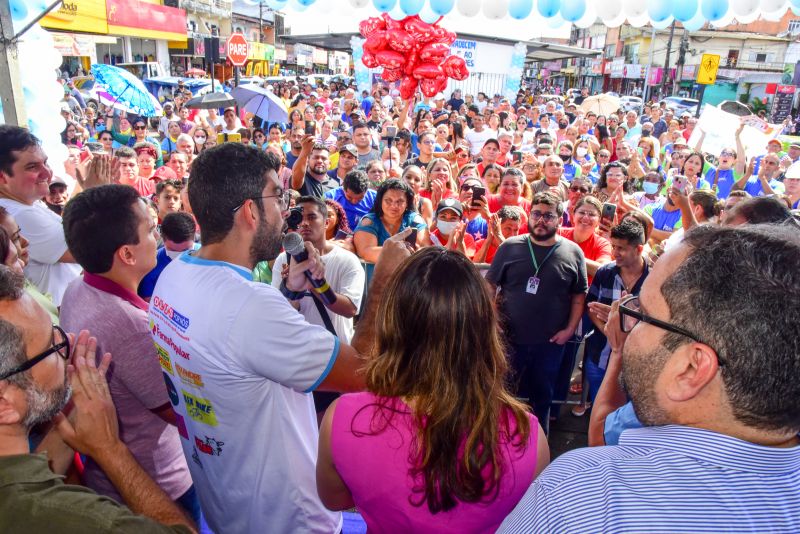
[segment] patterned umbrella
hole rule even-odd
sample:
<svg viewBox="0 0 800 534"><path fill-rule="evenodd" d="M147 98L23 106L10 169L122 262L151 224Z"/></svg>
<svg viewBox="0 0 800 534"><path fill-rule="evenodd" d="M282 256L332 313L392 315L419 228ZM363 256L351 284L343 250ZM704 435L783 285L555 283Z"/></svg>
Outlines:
<svg viewBox="0 0 800 534"><path fill-rule="evenodd" d="M151 96L141 81L128 71L114 66L103 64L93 64L91 70L96 82L104 87L113 100L113 108L123 108L126 112L141 116L149 117L161 115L161 107Z"/></svg>
<svg viewBox="0 0 800 534"><path fill-rule="evenodd" d="M280 99L270 91L253 84L249 84L233 88L230 93L244 110L253 113L265 120L271 122L286 122L288 119L288 112Z"/></svg>

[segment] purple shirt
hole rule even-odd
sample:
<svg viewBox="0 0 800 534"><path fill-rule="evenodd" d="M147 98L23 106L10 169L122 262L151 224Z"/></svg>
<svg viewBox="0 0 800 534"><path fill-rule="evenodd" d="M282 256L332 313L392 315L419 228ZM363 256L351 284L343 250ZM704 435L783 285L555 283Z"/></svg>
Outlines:
<svg viewBox="0 0 800 534"><path fill-rule="evenodd" d="M83 277L73 281L65 292L61 309L61 325L66 331L76 333L85 328L97 339L97 354L111 353L113 359L108 373L109 387L118 415L120 436L140 465L173 500L183 495L193 484L183 453L178 428L167 423L151 411L170 402L165 385L161 365L170 366L169 358L160 360L149 332L147 318L147 303L137 296L109 279L86 272ZM120 502L124 501L96 463L88 459L84 475L87 486Z"/></svg>

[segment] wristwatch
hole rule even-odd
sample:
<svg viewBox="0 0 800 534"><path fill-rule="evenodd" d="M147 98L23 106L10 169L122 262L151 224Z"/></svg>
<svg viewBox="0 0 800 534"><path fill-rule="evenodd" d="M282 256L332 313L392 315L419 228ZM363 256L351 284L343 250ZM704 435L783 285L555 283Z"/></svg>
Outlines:
<svg viewBox="0 0 800 534"><path fill-rule="evenodd" d="M286 284L286 278L282 278L279 288L280 292L289 300L293 301L300 300L305 296L305 291L297 292L289 290Z"/></svg>

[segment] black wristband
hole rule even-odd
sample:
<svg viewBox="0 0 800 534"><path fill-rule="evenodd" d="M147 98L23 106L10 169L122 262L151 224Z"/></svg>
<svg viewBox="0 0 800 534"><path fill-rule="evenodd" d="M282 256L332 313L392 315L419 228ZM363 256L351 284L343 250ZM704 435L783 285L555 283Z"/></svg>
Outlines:
<svg viewBox="0 0 800 534"><path fill-rule="evenodd" d="M289 290L286 284L286 280L287 279L283 278L280 284L279 289L282 294L289 300L294 301L302 299L305 296L305 292L296 292Z"/></svg>

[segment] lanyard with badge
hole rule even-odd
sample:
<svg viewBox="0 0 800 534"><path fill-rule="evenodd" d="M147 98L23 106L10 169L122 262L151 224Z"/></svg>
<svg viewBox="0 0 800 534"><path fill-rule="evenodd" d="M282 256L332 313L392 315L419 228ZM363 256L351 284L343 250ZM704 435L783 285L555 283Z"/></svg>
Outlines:
<svg viewBox="0 0 800 534"><path fill-rule="evenodd" d="M556 249L560 244L560 242L556 242L550 249L544 259L542 260L541 265L537 262L531 242L530 236L527 241L528 246L531 256L533 265L535 270L533 276L529 278L526 290L526 292L533 295L537 294L540 281L538 274L540 270Z"/></svg>

